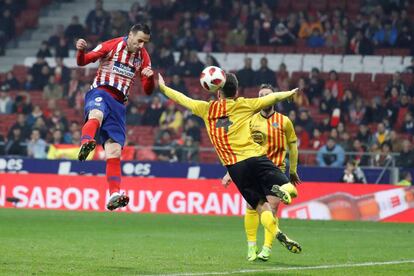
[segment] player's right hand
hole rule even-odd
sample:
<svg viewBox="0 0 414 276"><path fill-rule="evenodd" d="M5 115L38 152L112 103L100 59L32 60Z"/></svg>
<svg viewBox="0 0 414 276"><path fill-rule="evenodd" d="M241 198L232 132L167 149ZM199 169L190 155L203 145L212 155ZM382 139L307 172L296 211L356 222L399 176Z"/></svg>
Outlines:
<svg viewBox="0 0 414 276"><path fill-rule="evenodd" d="M227 172L225 176L222 179L221 183L226 189L232 181L232 180L228 172Z"/></svg>
<svg viewBox="0 0 414 276"><path fill-rule="evenodd" d="M83 39L78 39L76 43L76 49L80 51L84 51L87 47L87 42Z"/></svg>
<svg viewBox="0 0 414 276"><path fill-rule="evenodd" d="M296 186L300 184L301 182L301 181L297 173L295 172L290 172L290 182L294 185Z"/></svg>

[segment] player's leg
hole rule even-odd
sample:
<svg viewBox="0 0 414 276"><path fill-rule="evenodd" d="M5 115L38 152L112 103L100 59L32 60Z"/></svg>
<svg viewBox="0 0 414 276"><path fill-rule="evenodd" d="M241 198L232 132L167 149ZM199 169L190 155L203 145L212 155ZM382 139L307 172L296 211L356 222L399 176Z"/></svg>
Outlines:
<svg viewBox="0 0 414 276"><path fill-rule="evenodd" d="M86 160L90 152L94 150L96 146L96 142L94 138L98 129L102 124L103 119L104 115L103 112L97 109L93 109L89 111L87 120L82 128L81 143L80 152L79 150L78 159L82 161Z"/></svg>
<svg viewBox="0 0 414 276"><path fill-rule="evenodd" d="M257 235L258 227L260 222L259 215L255 209L248 204L247 203L246 213L244 217L244 223L245 231L247 239L248 247L247 259L250 261L254 261L257 257L258 250L257 243Z"/></svg>
<svg viewBox="0 0 414 276"><path fill-rule="evenodd" d="M110 196L109 200L107 204L107 209L112 211L113 210L123 207L127 205L129 201L129 197L120 193L121 175L121 162L120 162L122 147L121 145L110 138L105 142L104 146L106 158L106 174L107 180L109 187Z"/></svg>

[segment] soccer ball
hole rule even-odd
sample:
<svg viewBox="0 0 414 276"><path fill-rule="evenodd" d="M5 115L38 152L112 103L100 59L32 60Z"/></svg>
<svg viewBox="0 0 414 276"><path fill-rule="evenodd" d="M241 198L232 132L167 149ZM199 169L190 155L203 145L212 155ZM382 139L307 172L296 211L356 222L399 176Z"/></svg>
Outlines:
<svg viewBox="0 0 414 276"><path fill-rule="evenodd" d="M200 76L200 82L202 87L206 90L210 92L215 92L224 86L226 79L225 71L218 67L214 66L210 66L205 68L202 72Z"/></svg>

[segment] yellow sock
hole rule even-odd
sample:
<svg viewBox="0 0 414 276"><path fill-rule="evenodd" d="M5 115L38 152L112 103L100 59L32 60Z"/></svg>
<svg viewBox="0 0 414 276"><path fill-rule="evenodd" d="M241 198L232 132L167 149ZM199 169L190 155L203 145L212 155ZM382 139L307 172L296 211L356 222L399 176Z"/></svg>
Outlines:
<svg viewBox="0 0 414 276"><path fill-rule="evenodd" d="M283 190L288 192L291 196L293 198L297 197L298 192L297 191L296 187L292 184L291 183L287 183L287 184L282 185Z"/></svg>
<svg viewBox="0 0 414 276"><path fill-rule="evenodd" d="M259 224L259 215L256 210L246 209L246 213L244 217L244 223L247 240L249 244L253 243L255 244L257 240L257 232Z"/></svg>
<svg viewBox="0 0 414 276"><path fill-rule="evenodd" d="M265 231L268 231L267 235L269 236L268 239L272 239L272 242L275 237L276 233L277 224L272 212L270 211L263 211L260 218L261 222L265 229ZM265 243L266 246L266 241ZM266 240L266 236L265 239Z"/></svg>
<svg viewBox="0 0 414 276"><path fill-rule="evenodd" d="M275 238L275 235L279 230L278 224L279 222L277 217L273 218L275 219L276 229L275 233L272 233L265 228L264 231L264 246L269 247L267 248L272 248L272 245Z"/></svg>

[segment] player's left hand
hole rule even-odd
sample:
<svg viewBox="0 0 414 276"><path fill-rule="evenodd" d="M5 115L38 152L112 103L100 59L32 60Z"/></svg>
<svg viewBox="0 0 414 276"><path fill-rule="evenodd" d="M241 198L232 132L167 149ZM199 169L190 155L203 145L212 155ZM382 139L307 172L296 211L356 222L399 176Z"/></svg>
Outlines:
<svg viewBox="0 0 414 276"><path fill-rule="evenodd" d="M225 176L222 179L221 183L226 189L229 186L232 181L232 180L228 172L227 172Z"/></svg>
<svg viewBox="0 0 414 276"><path fill-rule="evenodd" d="M143 75L148 78L153 76L154 74L153 70L149 67L144 68L141 72L141 75Z"/></svg>
<svg viewBox="0 0 414 276"><path fill-rule="evenodd" d="M300 184L301 182L301 181L297 173L293 172L290 172L290 181L292 184L296 186Z"/></svg>
<svg viewBox="0 0 414 276"><path fill-rule="evenodd" d="M158 75L158 84L161 85L165 85L165 82L161 74L159 72Z"/></svg>

